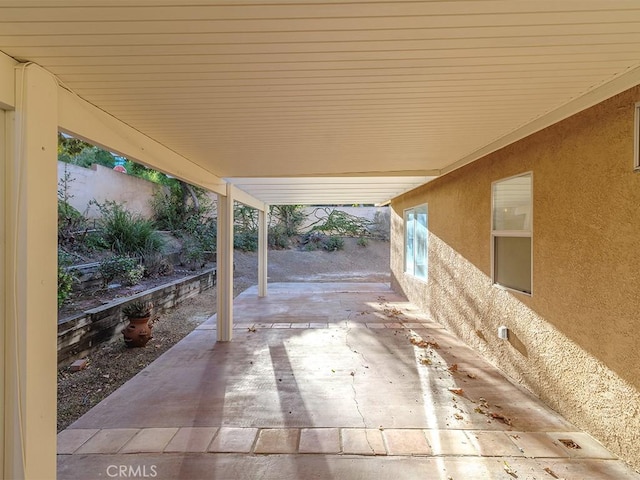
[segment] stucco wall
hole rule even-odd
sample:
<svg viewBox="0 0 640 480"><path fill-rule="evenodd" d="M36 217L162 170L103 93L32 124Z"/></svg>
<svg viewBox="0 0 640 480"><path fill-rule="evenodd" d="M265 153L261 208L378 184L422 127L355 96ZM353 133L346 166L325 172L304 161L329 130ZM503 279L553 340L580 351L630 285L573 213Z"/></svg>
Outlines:
<svg viewBox="0 0 640 480"><path fill-rule="evenodd" d="M640 354L638 330L640 326L640 257L637 253L640 240L640 173L633 173L633 131L635 102L640 101L639 86L393 200L392 205L392 284L505 372L580 427L589 432L624 459L640 469ZM491 182L528 171L533 171L533 296L508 292L492 286L490 275ZM403 209L428 202L429 214L429 281L419 282L403 273ZM497 339L497 327L506 324L511 332L508 342Z"/></svg>
<svg viewBox="0 0 640 480"><path fill-rule="evenodd" d="M69 202L72 206L90 218L96 218L100 216L95 205L89 207L89 202L94 199L101 203L110 200L125 204L128 210L138 213L147 218L152 216L151 208L149 203L154 191L160 187L156 184L140 178L121 173L100 165L93 165L91 169L58 161L58 180L64 178L65 170L70 173L69 191L72 196Z"/></svg>

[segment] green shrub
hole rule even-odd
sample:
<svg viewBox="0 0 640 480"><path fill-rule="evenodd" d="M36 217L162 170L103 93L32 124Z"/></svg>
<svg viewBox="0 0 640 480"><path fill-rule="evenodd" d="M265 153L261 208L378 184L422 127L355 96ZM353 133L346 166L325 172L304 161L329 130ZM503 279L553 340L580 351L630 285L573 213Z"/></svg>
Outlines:
<svg viewBox="0 0 640 480"><path fill-rule="evenodd" d="M175 179L166 179L161 183L165 186L156 190L151 201L155 221L160 229L167 230L177 234L194 229L199 224L209 224L212 216L213 206L211 199L207 195L205 190Z"/></svg>
<svg viewBox="0 0 640 480"><path fill-rule="evenodd" d="M369 243L368 239L365 237L360 237L357 242L357 245L363 247L367 247Z"/></svg>
<svg viewBox="0 0 640 480"><path fill-rule="evenodd" d="M82 240L82 244L85 249L91 251L109 250L109 245L105 239L102 235L100 231L88 231Z"/></svg>
<svg viewBox="0 0 640 480"><path fill-rule="evenodd" d="M191 270L196 270L203 267L205 263L205 254L206 252L201 241L193 236L188 236L184 238L182 249L181 258L181 263Z"/></svg>
<svg viewBox="0 0 640 480"><path fill-rule="evenodd" d="M68 254L58 249L57 285L57 303L59 308L67 301L68 301L72 294L72 287L75 280L75 275L66 268L71 264Z"/></svg>
<svg viewBox="0 0 640 480"><path fill-rule="evenodd" d="M285 225L277 224L270 227L268 233L268 243L270 247L278 249L286 249L290 244L291 237L287 232Z"/></svg>
<svg viewBox="0 0 640 480"><path fill-rule="evenodd" d="M327 236L317 232L311 232L306 234L301 238L301 242L304 246L304 249L308 251L314 251L319 249L323 247L324 243L326 240Z"/></svg>
<svg viewBox="0 0 640 480"><path fill-rule="evenodd" d="M319 249L319 247L317 243L311 242L306 244L305 243L304 249L307 251L315 251Z"/></svg>
<svg viewBox="0 0 640 480"><path fill-rule="evenodd" d="M108 201L103 204L94 201L101 214L100 224L102 229L102 237L111 250L120 255L132 255L141 256L147 253L160 252L164 245L164 241L155 229L153 222L126 210L124 206L113 201Z"/></svg>
<svg viewBox="0 0 640 480"><path fill-rule="evenodd" d="M209 251L215 251L217 241L216 237L217 231L217 225L215 220L210 218L200 218L196 216L188 218L184 225L181 233L187 238L191 238L193 241L198 243L200 247L204 252Z"/></svg>
<svg viewBox="0 0 640 480"><path fill-rule="evenodd" d="M98 271L101 275L105 286L117 279L119 279L130 285L137 283L141 280L144 269L138 262L136 259L126 256L115 255L101 262L98 267ZM142 273L140 273L140 267L142 267Z"/></svg>
<svg viewBox="0 0 640 480"><path fill-rule="evenodd" d="M324 243L324 248L329 251L333 251L342 250L344 247L344 239L340 237L334 236L329 236Z"/></svg>
<svg viewBox="0 0 640 480"><path fill-rule="evenodd" d="M156 252L146 253L143 258L144 272L146 276L153 277L171 275L174 270L173 264L163 254Z"/></svg>
<svg viewBox="0 0 640 480"><path fill-rule="evenodd" d="M76 232L86 227L86 219L80 212L64 200L58 199L58 237L60 241L65 241Z"/></svg>
<svg viewBox="0 0 640 480"><path fill-rule="evenodd" d="M183 251L181 255L181 261L184 265L193 270L200 268L204 265L206 253L215 251L217 226L215 220L212 216L213 207L210 199L203 190L171 178L166 189L155 191L152 203L155 219L160 228L170 231L183 240ZM152 267L148 272L167 271L174 269L172 265L151 259ZM147 263L148 252L144 257Z"/></svg>
<svg viewBox="0 0 640 480"><path fill-rule="evenodd" d="M257 232L248 231L244 232L239 232L234 235L234 248L243 251L249 251L253 252L258 250L258 236Z"/></svg>
<svg viewBox="0 0 640 480"><path fill-rule="evenodd" d="M139 264L134 267L124 272L123 279L125 284L131 286L138 284L142 279L145 273L145 267L141 264Z"/></svg>
<svg viewBox="0 0 640 480"><path fill-rule="evenodd" d="M275 227L278 227L279 234L288 238L294 237L300 233L299 231L302 224L307 217L307 216L303 211L305 206L299 205L274 205L270 207L270 224L274 224Z"/></svg>

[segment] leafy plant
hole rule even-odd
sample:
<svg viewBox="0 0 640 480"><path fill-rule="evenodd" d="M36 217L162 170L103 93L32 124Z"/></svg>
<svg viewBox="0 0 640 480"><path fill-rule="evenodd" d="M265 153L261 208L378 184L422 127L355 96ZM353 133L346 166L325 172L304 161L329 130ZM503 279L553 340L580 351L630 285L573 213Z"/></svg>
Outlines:
<svg viewBox="0 0 640 480"><path fill-rule="evenodd" d="M314 215L318 220L311 224L311 232L319 232L347 237L360 237L370 235L369 229L374 223L366 218L349 214L344 211L328 208L319 208L314 211Z"/></svg>
<svg viewBox="0 0 640 480"><path fill-rule="evenodd" d="M135 301L129 303L122 308L122 312L126 317L131 318L142 318L150 316L154 305L150 302L140 301Z"/></svg>
<svg viewBox="0 0 640 480"><path fill-rule="evenodd" d="M333 251L342 250L344 247L344 239L340 237L336 236L329 236L324 243L324 248L329 251Z"/></svg>
<svg viewBox="0 0 640 480"><path fill-rule="evenodd" d="M75 281L75 275L67 269L71 262L67 255L59 249L58 254L57 281L57 303L59 309L71 297L72 293L73 282Z"/></svg>
<svg viewBox="0 0 640 480"><path fill-rule="evenodd" d="M205 263L205 250L203 247L202 243L193 237L186 237L183 243L183 248L181 256L181 263L191 270L195 270L201 268Z"/></svg>
<svg viewBox="0 0 640 480"><path fill-rule="evenodd" d="M304 250L307 251L315 251L319 249L320 248L318 243L310 242L306 244L305 243Z"/></svg>
<svg viewBox="0 0 640 480"><path fill-rule="evenodd" d="M137 264L136 266L124 272L123 279L125 284L131 286L138 284L142 279L145 273L145 267L141 264Z"/></svg>
<svg viewBox="0 0 640 480"><path fill-rule="evenodd" d="M291 236L288 235L285 225L277 224L270 227L268 233L268 243L270 247L282 249L287 248L290 244L291 240Z"/></svg>
<svg viewBox="0 0 640 480"><path fill-rule="evenodd" d="M258 232L258 211L255 209L236 202L234 205L234 229L240 233L253 232Z"/></svg>
<svg viewBox="0 0 640 480"><path fill-rule="evenodd" d="M312 231L302 237L303 248L307 251L314 251L321 248L328 251L342 250L344 247L344 240L342 237L334 236L330 236L317 232Z"/></svg>
<svg viewBox="0 0 640 480"><path fill-rule="evenodd" d="M87 235L88 228L87 227L88 223L85 217L75 208L69 203L73 196L70 192L71 183L75 180L65 166L64 174L60 179L58 183L58 244L65 246L69 246L81 243Z"/></svg>
<svg viewBox="0 0 640 480"><path fill-rule="evenodd" d="M196 269L204 265L205 256L207 252L215 251L216 245L216 224L213 218L213 206L211 201L204 190L174 179L169 179L166 189L155 193L152 202L152 206L157 224L162 228L172 232L183 239L183 250L181 261L191 269Z"/></svg>
<svg viewBox="0 0 640 480"><path fill-rule="evenodd" d="M243 251L257 251L258 247L258 211L251 207L236 203L234 206L234 248Z"/></svg>
<svg viewBox="0 0 640 480"><path fill-rule="evenodd" d="M301 205L274 205L270 206L269 217L269 223L268 242L270 246L277 248L287 248L290 244L293 237L299 235L301 226L307 217L303 210L305 208Z"/></svg>
<svg viewBox="0 0 640 480"><path fill-rule="evenodd" d="M58 133L58 160L62 162L73 164L83 167L89 167L93 164L99 164L111 168L114 166L115 161L113 155L107 151L78 139Z"/></svg>
<svg viewBox="0 0 640 480"><path fill-rule="evenodd" d="M126 256L115 255L102 261L98 267L98 271L101 275L105 286L117 279L120 279L124 282L130 285L134 285L140 281L144 272L144 267L141 266L136 259Z"/></svg>
<svg viewBox="0 0 640 480"><path fill-rule="evenodd" d="M127 210L123 205L113 201L107 201L102 204L92 201L98 208L101 214L100 224L102 228L102 235L105 242L113 252L123 255L131 255L142 256L146 254L161 251L165 242L155 229L153 222L131 212Z"/></svg>
<svg viewBox="0 0 640 480"><path fill-rule="evenodd" d="M357 242L357 245L363 247L367 247L369 242L367 238L365 237L360 237Z"/></svg>
<svg viewBox="0 0 640 480"><path fill-rule="evenodd" d="M146 253L143 258L144 272L146 276L153 277L171 275L174 270L173 264L169 261L165 255L157 252L153 252L149 253Z"/></svg>
<svg viewBox="0 0 640 480"><path fill-rule="evenodd" d="M205 190L176 179L171 179L166 177L161 181L156 181L151 173L160 173L146 168L147 174L143 177L161 184L166 188L156 190L151 201L151 205L154 213L154 218L159 228L177 233L189 229L188 224L200 223L208 223L212 216L213 208L212 202Z"/></svg>
<svg viewBox="0 0 640 480"><path fill-rule="evenodd" d="M257 232L248 231L244 232L234 233L234 248L243 251L257 251L258 247L258 236Z"/></svg>

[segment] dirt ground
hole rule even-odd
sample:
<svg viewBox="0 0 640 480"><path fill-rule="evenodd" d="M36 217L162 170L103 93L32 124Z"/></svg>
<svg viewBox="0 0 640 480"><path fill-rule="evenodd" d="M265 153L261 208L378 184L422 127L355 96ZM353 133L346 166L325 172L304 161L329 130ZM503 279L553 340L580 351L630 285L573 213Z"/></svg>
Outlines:
<svg viewBox="0 0 640 480"><path fill-rule="evenodd" d="M72 372L66 367L58 369L58 431L62 430L148 365L215 312L217 304L216 289L212 288L163 314L153 328L153 337L145 348L126 349L123 341L115 341L101 346L88 357L88 367L78 372ZM386 282L390 281L389 266L389 242L371 240L366 247L358 246L355 239L346 239L344 250L334 252L289 250L270 250L268 257L268 272L269 282L327 281ZM235 251L234 296L257 283L258 253Z"/></svg>

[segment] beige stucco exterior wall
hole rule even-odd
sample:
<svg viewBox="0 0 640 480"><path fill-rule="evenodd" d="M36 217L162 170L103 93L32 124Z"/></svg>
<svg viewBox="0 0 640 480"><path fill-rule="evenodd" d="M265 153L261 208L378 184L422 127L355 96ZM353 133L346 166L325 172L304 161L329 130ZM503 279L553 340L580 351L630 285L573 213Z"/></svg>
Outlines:
<svg viewBox="0 0 640 480"><path fill-rule="evenodd" d="M391 215L392 244L391 261L393 286L509 375L577 425L589 432L622 458L640 469L640 352L637 330L640 325L640 257L637 253L640 240L640 173L633 173L633 144L634 104L640 100L640 87L636 87L393 200ZM490 258L491 182L528 171L533 172L533 296L511 293L492 286ZM403 274L403 209L428 202L429 216L429 281L423 283ZM511 330L508 342L497 339L497 327L504 324Z"/></svg>

